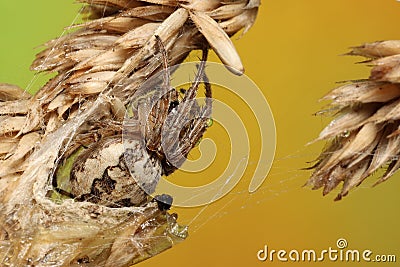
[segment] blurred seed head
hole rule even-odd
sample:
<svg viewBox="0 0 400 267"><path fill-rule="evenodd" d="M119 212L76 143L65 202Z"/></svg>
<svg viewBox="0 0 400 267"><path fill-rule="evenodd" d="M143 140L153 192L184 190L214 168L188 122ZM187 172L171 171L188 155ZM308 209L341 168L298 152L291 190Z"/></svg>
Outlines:
<svg viewBox="0 0 400 267"><path fill-rule="evenodd" d="M328 144L319 157L307 185L311 185L313 189L323 188L323 195L327 194L342 183L342 188L335 200L339 200L348 194L350 190L359 185L381 167L386 167L386 171L375 184L376 185L389 179L400 167L400 41L392 40L365 44L352 49L348 54L366 57L366 62L372 66L371 74L369 78L363 81L350 82L331 91L322 99L331 100L331 110L337 110L336 117L320 134L316 141L327 140Z"/></svg>

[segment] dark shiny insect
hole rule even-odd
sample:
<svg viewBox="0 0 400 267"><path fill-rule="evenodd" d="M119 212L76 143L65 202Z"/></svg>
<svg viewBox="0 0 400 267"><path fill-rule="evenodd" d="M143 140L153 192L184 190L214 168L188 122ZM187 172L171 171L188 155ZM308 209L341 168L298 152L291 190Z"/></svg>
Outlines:
<svg viewBox="0 0 400 267"><path fill-rule="evenodd" d="M165 194L161 194L163 195L156 195L154 198L154 199L157 203L159 210L164 211L166 211L170 209L172 205L173 201L173 200L172 196Z"/></svg>

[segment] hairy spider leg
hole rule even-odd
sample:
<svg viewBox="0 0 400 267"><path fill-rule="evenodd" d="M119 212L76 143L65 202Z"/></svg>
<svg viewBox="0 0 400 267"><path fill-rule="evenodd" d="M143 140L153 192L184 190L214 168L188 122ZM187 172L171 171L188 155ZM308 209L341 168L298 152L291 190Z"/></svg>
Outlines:
<svg viewBox="0 0 400 267"><path fill-rule="evenodd" d="M163 85L166 90L169 90L170 88L170 76L169 72L168 55L164 45L161 39L158 35L155 35L155 37L157 41L158 46L162 56L163 66L164 70L163 75L164 73Z"/></svg>
<svg viewBox="0 0 400 267"><path fill-rule="evenodd" d="M149 108L151 109L144 123L145 126L144 135L146 142L146 147L151 151L156 152L159 156L163 154L161 146L161 133L163 124L167 117L171 109L171 106L178 105L178 93L175 89L170 87L170 78L168 62L168 56L166 50L162 41L159 36L155 35L159 49L161 53L163 64L163 83L160 93L155 95L156 100L152 99L151 103Z"/></svg>

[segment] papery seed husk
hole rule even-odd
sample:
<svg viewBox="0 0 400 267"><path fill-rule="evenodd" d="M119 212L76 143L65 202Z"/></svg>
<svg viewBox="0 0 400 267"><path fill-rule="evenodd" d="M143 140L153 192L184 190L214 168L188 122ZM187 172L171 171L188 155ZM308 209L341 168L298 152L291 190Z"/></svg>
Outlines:
<svg viewBox="0 0 400 267"><path fill-rule="evenodd" d="M243 29L243 33L241 34L244 34L252 27L255 22L258 12L257 8L252 9L246 10L239 15L232 18L228 20L219 23L220 27L229 35L233 35L234 34L242 29Z"/></svg>
<svg viewBox="0 0 400 267"><path fill-rule="evenodd" d="M240 14L245 11L244 9L246 5L245 1L242 3L228 5L224 5L218 8L208 12L206 12L207 15L214 19L227 19L238 16Z"/></svg>
<svg viewBox="0 0 400 267"><path fill-rule="evenodd" d="M351 55L356 55L368 57L373 58L378 58L390 56L400 54L400 41L398 40L389 40L387 41L383 41L363 44L363 45L355 47L353 47L352 51L347 54Z"/></svg>
<svg viewBox="0 0 400 267"><path fill-rule="evenodd" d="M193 21L207 40L222 62L227 65L230 69L232 71L239 75L243 74L244 69L239 56L232 42L229 38L227 34L220 28L217 22L204 13L200 12L193 11L190 12L190 16Z"/></svg>
<svg viewBox="0 0 400 267"><path fill-rule="evenodd" d="M16 161L23 158L26 155L36 146L37 146L39 142L41 137L39 133L35 132L33 132L22 136L18 144L15 149L15 150L9 152L8 156L6 157L10 157L7 159L11 161Z"/></svg>
<svg viewBox="0 0 400 267"><path fill-rule="evenodd" d="M4 117L0 117L0 136L4 135L8 133L12 133L17 132L23 129L27 119L25 116L2 116Z"/></svg>
<svg viewBox="0 0 400 267"><path fill-rule="evenodd" d="M28 99L32 96L29 93L19 87L18 86L5 83L0 83L0 100L3 101L9 101L22 99Z"/></svg>
<svg viewBox="0 0 400 267"><path fill-rule="evenodd" d="M353 105L357 103L385 102L387 102L400 96L400 84L384 83L378 83L370 81L365 82L352 83L336 88L321 99L326 100L333 100L332 105L344 106L349 105Z"/></svg>
<svg viewBox="0 0 400 267"><path fill-rule="evenodd" d="M344 145L340 152L331 158L325 165L328 169L337 164L342 160L349 158L357 154L363 153L363 151L371 145L375 139L378 133L379 129L377 125L373 123L368 123L361 128L359 132L355 135L354 139Z"/></svg>
<svg viewBox="0 0 400 267"><path fill-rule="evenodd" d="M315 141L317 141L334 137L338 135L346 133L347 131L351 131L358 128L363 125L367 119L369 119L372 114L376 111L376 106L370 106L368 107L364 107L359 109L346 112L342 115L334 120L325 128L323 130Z"/></svg>
<svg viewBox="0 0 400 267"><path fill-rule="evenodd" d="M133 8L141 5L141 3L140 1L132 0L76 0L79 2L84 3L88 3L93 5L100 4L107 6L109 5L117 7L123 9Z"/></svg>

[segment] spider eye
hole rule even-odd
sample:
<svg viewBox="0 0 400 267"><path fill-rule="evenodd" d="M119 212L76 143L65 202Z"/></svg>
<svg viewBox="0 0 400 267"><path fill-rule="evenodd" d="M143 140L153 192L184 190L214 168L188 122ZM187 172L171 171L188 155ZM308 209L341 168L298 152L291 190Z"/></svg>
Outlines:
<svg viewBox="0 0 400 267"><path fill-rule="evenodd" d="M175 100L171 102L168 109L168 113L170 112L179 105L179 101L177 100Z"/></svg>

